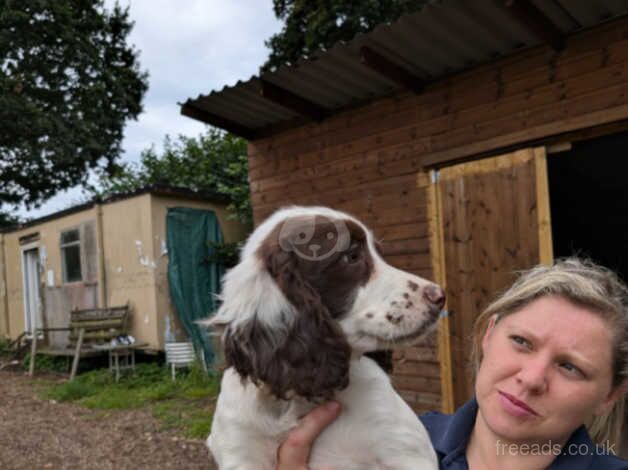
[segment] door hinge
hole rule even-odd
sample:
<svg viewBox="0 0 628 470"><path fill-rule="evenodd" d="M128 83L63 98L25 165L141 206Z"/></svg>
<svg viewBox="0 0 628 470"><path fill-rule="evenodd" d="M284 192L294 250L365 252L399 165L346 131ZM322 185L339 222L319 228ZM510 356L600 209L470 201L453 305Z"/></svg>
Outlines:
<svg viewBox="0 0 628 470"><path fill-rule="evenodd" d="M436 183L439 182L440 176L440 171L438 170L432 170L431 173L431 179L432 183Z"/></svg>

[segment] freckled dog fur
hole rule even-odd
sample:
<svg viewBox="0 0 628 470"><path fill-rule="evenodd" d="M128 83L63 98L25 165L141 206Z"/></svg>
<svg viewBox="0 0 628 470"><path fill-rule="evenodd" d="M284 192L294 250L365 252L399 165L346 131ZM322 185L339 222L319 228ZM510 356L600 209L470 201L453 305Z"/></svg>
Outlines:
<svg viewBox="0 0 628 470"><path fill-rule="evenodd" d="M312 468L325 465L344 470L438 469L428 435L415 414L392 388L388 377L365 353L415 341L432 331L445 300L443 289L429 281L392 267L383 260L370 230L351 215L321 207L293 207L276 212L254 231L242 251L240 263L227 273L223 281L222 305L207 324L221 333L227 369L224 375L208 445L221 470L236 469L270 470L275 468L277 449L286 434L306 412L324 400L337 399L343 406L343 413L317 440L309 458Z"/></svg>

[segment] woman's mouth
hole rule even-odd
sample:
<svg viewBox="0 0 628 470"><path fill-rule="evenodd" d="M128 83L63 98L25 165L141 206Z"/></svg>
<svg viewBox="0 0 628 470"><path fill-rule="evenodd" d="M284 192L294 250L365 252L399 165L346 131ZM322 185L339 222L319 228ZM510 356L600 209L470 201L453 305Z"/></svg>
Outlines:
<svg viewBox="0 0 628 470"><path fill-rule="evenodd" d="M506 412L514 416L519 417L534 416L538 416L538 413L532 408L522 401L507 393L498 390L499 398L502 405Z"/></svg>

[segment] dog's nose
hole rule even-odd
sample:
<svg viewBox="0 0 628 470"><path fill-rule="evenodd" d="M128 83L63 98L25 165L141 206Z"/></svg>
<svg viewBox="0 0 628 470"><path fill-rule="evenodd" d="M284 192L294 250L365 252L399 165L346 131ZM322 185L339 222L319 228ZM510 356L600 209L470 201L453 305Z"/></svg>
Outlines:
<svg viewBox="0 0 628 470"><path fill-rule="evenodd" d="M431 304L439 309L442 309L444 305L446 300L446 296L444 290L440 287L436 285L429 285L424 288L423 297Z"/></svg>
<svg viewBox="0 0 628 470"><path fill-rule="evenodd" d="M393 314L389 312L386 315L386 319L390 322L396 325L400 323L404 318L404 314Z"/></svg>

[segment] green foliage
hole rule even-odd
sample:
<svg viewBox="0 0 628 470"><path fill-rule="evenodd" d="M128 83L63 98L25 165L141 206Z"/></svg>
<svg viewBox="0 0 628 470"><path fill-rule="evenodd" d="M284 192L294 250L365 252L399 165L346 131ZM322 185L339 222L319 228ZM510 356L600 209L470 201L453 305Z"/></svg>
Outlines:
<svg viewBox="0 0 628 470"><path fill-rule="evenodd" d="M38 371L61 372L68 372L68 358L55 356L39 355L35 363L35 370ZM22 361L21 365L24 370L28 370L30 366L30 353L26 353Z"/></svg>
<svg viewBox="0 0 628 470"><path fill-rule="evenodd" d="M10 353L9 347L10 341L10 339L6 337L2 336L0 336L0 357L7 355Z"/></svg>
<svg viewBox="0 0 628 470"><path fill-rule="evenodd" d="M141 102L147 88L147 75L139 70L137 52L125 43L133 25L128 16L128 10L116 6L110 11L105 10L102 0L0 0L0 127L0 158L2 162L0 184L0 205L24 203L28 206L37 205L57 192L85 181L90 169L113 169L121 151L124 123L129 119L134 119L142 112Z"/></svg>
<svg viewBox="0 0 628 470"><path fill-rule="evenodd" d="M21 221L19 217L8 212L0 210L0 228L6 227L10 227L19 224Z"/></svg>
<svg viewBox="0 0 628 470"><path fill-rule="evenodd" d="M430 0L273 0L275 16L285 22L283 30L266 41L266 46L272 50L266 63L261 67L262 71L270 71L283 64L295 64L300 57L308 56L320 49L328 49L337 42L351 40L357 33L369 31L379 24L396 20L402 14L418 10Z"/></svg>
<svg viewBox="0 0 628 470"><path fill-rule="evenodd" d="M244 242L226 243L221 244L209 241L208 243L212 250L211 254L206 261L212 263L220 264L226 268L230 268L236 265L239 259L239 254Z"/></svg>
<svg viewBox="0 0 628 470"><path fill-rule="evenodd" d="M112 177L102 175L97 188L91 188L92 192L100 196L123 193L154 185L182 187L224 196L230 201L228 208L233 218L250 225L252 220L248 178L247 142L240 138L210 127L207 132L196 138L181 136L174 142L166 135L163 153L159 156L153 147L142 153L139 165L132 164L122 165Z"/></svg>
<svg viewBox="0 0 628 470"><path fill-rule="evenodd" d="M124 373L117 384L108 369L98 369L78 375L74 381L47 387L43 392L44 398L65 402L76 402L89 408L105 410L142 408L148 407L156 418L160 420L165 428L180 428L186 437L199 438L206 437L211 427L212 411L211 405L218 394L220 377L207 375L200 364L194 364L189 370L181 369L177 371L177 381L172 381L169 369L154 363L137 364L135 373Z"/></svg>

